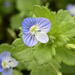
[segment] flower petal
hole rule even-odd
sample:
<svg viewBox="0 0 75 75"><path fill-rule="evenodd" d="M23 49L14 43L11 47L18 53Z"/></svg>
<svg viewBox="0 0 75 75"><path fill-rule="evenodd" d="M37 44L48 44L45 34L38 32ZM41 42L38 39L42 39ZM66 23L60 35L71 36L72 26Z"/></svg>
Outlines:
<svg viewBox="0 0 75 75"><path fill-rule="evenodd" d="M4 57L12 55L7 51L4 52L0 54L0 59L4 58Z"/></svg>
<svg viewBox="0 0 75 75"><path fill-rule="evenodd" d="M48 35L46 33L42 32L38 32L35 36L39 42L40 41L42 43L47 43L49 40Z"/></svg>
<svg viewBox="0 0 75 75"><path fill-rule="evenodd" d="M1 65L0 68L0 72L3 72L3 69Z"/></svg>
<svg viewBox="0 0 75 75"><path fill-rule="evenodd" d="M42 18L37 18L37 24L41 30L47 33L47 31L48 33L51 27L51 23L48 19L44 18L40 17Z"/></svg>
<svg viewBox="0 0 75 75"><path fill-rule="evenodd" d="M23 20L22 25L22 32L24 33L28 33L31 26L32 26L36 24L36 18L27 18Z"/></svg>
<svg viewBox="0 0 75 75"><path fill-rule="evenodd" d="M38 42L36 38L34 37L36 36L33 36L30 34L25 35L25 33L22 37L24 42L26 45L31 47L37 44Z"/></svg>
<svg viewBox="0 0 75 75"><path fill-rule="evenodd" d="M2 62L0 59L0 72L4 71L3 70L2 65L1 66Z"/></svg>
<svg viewBox="0 0 75 75"><path fill-rule="evenodd" d="M12 75L12 69L5 69L2 73L2 75Z"/></svg>
<svg viewBox="0 0 75 75"><path fill-rule="evenodd" d="M8 65L11 67L16 67L18 64L18 60L17 62L14 58L10 57L8 59Z"/></svg>
<svg viewBox="0 0 75 75"><path fill-rule="evenodd" d="M66 8L67 10L71 10L73 6L72 4L68 4Z"/></svg>

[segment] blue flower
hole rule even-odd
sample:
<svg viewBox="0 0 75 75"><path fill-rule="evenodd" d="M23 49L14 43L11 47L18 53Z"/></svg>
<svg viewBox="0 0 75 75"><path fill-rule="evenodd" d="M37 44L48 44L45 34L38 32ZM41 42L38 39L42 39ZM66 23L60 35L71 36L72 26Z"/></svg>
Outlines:
<svg viewBox="0 0 75 75"><path fill-rule="evenodd" d="M35 45L39 42L43 43L47 43L49 40L47 33L48 33L51 27L51 23L48 19L44 18L40 17L42 18L28 18L24 19L24 21L22 23L22 28L23 36L22 37L24 42L27 46L31 47Z"/></svg>
<svg viewBox="0 0 75 75"><path fill-rule="evenodd" d="M2 72L2 75L12 75L12 69L18 65L18 62L13 58L12 58L10 53L6 51L0 54L0 72Z"/></svg>
<svg viewBox="0 0 75 75"><path fill-rule="evenodd" d="M4 6L7 8L11 6L12 5L11 2L6 1L5 3L4 1Z"/></svg>
<svg viewBox="0 0 75 75"><path fill-rule="evenodd" d="M72 16L75 16L75 5L69 4L68 4L66 8Z"/></svg>

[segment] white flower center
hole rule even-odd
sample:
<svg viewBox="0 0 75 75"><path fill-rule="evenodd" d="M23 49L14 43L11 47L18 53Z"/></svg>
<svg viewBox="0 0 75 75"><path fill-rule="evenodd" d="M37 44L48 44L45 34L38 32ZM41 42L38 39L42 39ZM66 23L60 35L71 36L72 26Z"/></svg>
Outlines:
<svg viewBox="0 0 75 75"><path fill-rule="evenodd" d="M30 28L30 32L33 36L34 35L38 32L40 31L38 26L35 25Z"/></svg>
<svg viewBox="0 0 75 75"><path fill-rule="evenodd" d="M40 28L36 25L32 26L30 29L30 33L33 35L35 35L36 39L42 43L47 43L49 39L46 32L43 31L45 30L40 30Z"/></svg>
<svg viewBox="0 0 75 75"><path fill-rule="evenodd" d="M3 61L2 64L2 66L4 69L9 68L8 63L7 61Z"/></svg>
<svg viewBox="0 0 75 75"><path fill-rule="evenodd" d="M10 57L6 57L2 62L2 66L4 69L16 67L18 63L16 60Z"/></svg>

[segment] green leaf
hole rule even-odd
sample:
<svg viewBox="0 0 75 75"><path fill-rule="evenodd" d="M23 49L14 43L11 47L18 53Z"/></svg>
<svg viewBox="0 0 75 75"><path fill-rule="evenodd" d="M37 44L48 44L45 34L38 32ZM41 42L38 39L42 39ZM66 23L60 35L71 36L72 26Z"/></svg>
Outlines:
<svg viewBox="0 0 75 75"><path fill-rule="evenodd" d="M58 27L59 32L58 33L62 34L68 37L73 37L75 35L74 30L75 32L75 25L74 18L71 16L70 15L68 12L69 11L64 10L63 12L63 10L59 10L57 14L57 18L55 19L57 19L57 23L55 23L59 26Z"/></svg>
<svg viewBox="0 0 75 75"><path fill-rule="evenodd" d="M36 62L40 63L38 64L43 64L49 61L50 59L51 61L51 59L54 54L54 53L51 51L55 49L51 49L53 48L51 47L48 45L49 46L42 44L44 45L40 44L34 47L30 48L25 45L21 38L18 39L16 39L12 44L12 52L15 58L22 62L25 62L26 60L26 62L36 59Z"/></svg>
<svg viewBox="0 0 75 75"><path fill-rule="evenodd" d="M27 48L21 38L17 38L12 44L12 47L13 55L16 51L17 53Z"/></svg>
<svg viewBox="0 0 75 75"><path fill-rule="evenodd" d="M75 66L69 66L64 64L60 65L62 66L61 70L63 74L63 75L67 74L65 75L75 75Z"/></svg>
<svg viewBox="0 0 75 75"><path fill-rule="evenodd" d="M75 52L73 52L73 51L69 49L64 47L61 47L56 49L57 55L56 53L56 58L61 61L68 65L75 65Z"/></svg>
<svg viewBox="0 0 75 75"><path fill-rule="evenodd" d="M0 53L4 51L8 51L11 52L11 46L9 44L3 43L5 44L1 44L0 47Z"/></svg>
<svg viewBox="0 0 75 75"><path fill-rule="evenodd" d="M13 73L13 75L23 75L20 71L16 70L14 70Z"/></svg>
<svg viewBox="0 0 75 75"><path fill-rule="evenodd" d="M31 75L39 75L40 72L41 75L45 74L43 75L50 75L48 74L54 75L58 75L60 73L58 68L60 68L58 61L54 60L50 60L52 59L52 51L50 50L50 46L46 45L42 44L44 45L40 44L32 48L30 48L24 45L24 43L23 43L21 38L20 38L16 40L15 40L12 45L14 46L13 49L13 50L17 50L15 51L14 52L14 57L19 61L24 64L25 68L28 68L26 69L31 70ZM47 64L48 63L50 64Z"/></svg>
<svg viewBox="0 0 75 75"><path fill-rule="evenodd" d="M49 74L54 75L59 75L60 71L59 73L59 66L57 65L57 61L56 63L53 59L53 61L51 61L48 63L41 65L37 65L36 67L34 66L32 70L30 75L40 75L38 74L43 75L51 75Z"/></svg>
<svg viewBox="0 0 75 75"><path fill-rule="evenodd" d="M69 40L70 39L75 36L75 32L74 34L75 30L75 25L74 18L67 12L69 11L64 10L60 10L56 13L51 11L50 12L48 8L41 6L34 6L34 8L33 13L34 13L36 17L44 17L49 19L52 25L51 24L51 29L49 33L48 32L50 39L54 40L53 41L54 45L59 46L61 46L67 43ZM51 40L49 41L51 42Z"/></svg>
<svg viewBox="0 0 75 75"><path fill-rule="evenodd" d="M66 47L74 51L75 49L75 38L74 38L70 39L71 40L67 43L69 44L66 44Z"/></svg>
<svg viewBox="0 0 75 75"><path fill-rule="evenodd" d="M14 29L19 29L21 26L22 20L23 22L23 17L19 14L12 16L10 22L11 20L11 27Z"/></svg>
<svg viewBox="0 0 75 75"><path fill-rule="evenodd" d="M33 5L37 5L40 4L40 0L16 0L17 9L21 11L28 11L33 9Z"/></svg>
<svg viewBox="0 0 75 75"><path fill-rule="evenodd" d="M52 50L53 52L52 46L51 48L48 44L46 45L42 44L38 45L40 46L34 47L33 55L38 63L41 64L43 64L51 60L53 55L53 54Z"/></svg>
<svg viewBox="0 0 75 75"><path fill-rule="evenodd" d="M58 45L62 45L68 42L70 39L75 36L74 30L75 31L75 22L74 22L74 18L72 16L69 15L69 13L66 11L65 10L63 11L63 10L60 10L57 12L57 14L56 14L56 21L54 21L54 23L51 24L53 25L52 30L49 32L50 34L51 35L55 37L55 39L54 38L55 42L54 43L58 44ZM55 23L55 24L54 23ZM59 43L59 44L58 43Z"/></svg>
<svg viewBox="0 0 75 75"><path fill-rule="evenodd" d="M71 39L70 40L68 43L73 44L75 44L75 37L74 37Z"/></svg>
<svg viewBox="0 0 75 75"><path fill-rule="evenodd" d="M47 7L42 6L42 7L38 5L35 5L33 8L33 13L34 13L36 17L44 17L50 19L51 22L54 22L55 18L55 14L57 14L55 12L51 12ZM37 11L38 11L38 12L37 13Z"/></svg>
<svg viewBox="0 0 75 75"><path fill-rule="evenodd" d="M11 49L14 57L21 62L28 61L28 60L32 60L32 48L27 47L24 43L21 38L19 38L15 40L12 44L12 49Z"/></svg>

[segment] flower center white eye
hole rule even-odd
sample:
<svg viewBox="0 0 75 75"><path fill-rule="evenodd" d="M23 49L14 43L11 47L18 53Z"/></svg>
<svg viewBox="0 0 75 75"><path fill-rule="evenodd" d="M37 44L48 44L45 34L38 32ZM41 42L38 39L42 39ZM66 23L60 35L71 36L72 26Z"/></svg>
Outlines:
<svg viewBox="0 0 75 75"><path fill-rule="evenodd" d="M30 33L33 35L37 32L39 31L39 27L35 25L30 28Z"/></svg>
<svg viewBox="0 0 75 75"><path fill-rule="evenodd" d="M9 68L8 62L7 61L3 61L2 64L2 66L4 69Z"/></svg>
<svg viewBox="0 0 75 75"><path fill-rule="evenodd" d="M1 64L4 69L12 68L17 66L18 62L13 58L9 57L6 57L2 62L2 64Z"/></svg>

